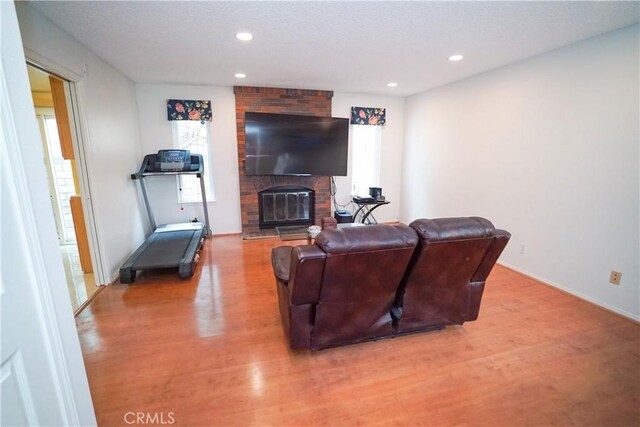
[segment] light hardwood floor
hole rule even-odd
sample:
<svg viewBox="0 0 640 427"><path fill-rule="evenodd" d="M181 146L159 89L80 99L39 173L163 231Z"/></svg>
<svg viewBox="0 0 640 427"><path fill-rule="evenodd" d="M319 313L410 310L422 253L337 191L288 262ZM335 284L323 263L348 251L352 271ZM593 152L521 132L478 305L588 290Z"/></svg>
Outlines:
<svg viewBox="0 0 640 427"><path fill-rule="evenodd" d="M274 280L270 265L270 248L283 243L275 239L241 242L239 235L211 238L203 249L201 264L192 280L180 281L176 272L141 275L134 284L110 286L76 318L99 426L126 425L125 414L139 411L182 426L307 425L509 426L548 425L638 426L640 422L640 325L497 265L488 281L478 320L444 330L314 352L289 350L281 329Z"/></svg>

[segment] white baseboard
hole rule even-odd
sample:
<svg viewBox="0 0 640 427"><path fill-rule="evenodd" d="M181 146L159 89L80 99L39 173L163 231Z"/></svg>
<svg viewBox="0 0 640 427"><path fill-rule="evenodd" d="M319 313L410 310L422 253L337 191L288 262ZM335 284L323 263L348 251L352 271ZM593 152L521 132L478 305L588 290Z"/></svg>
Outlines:
<svg viewBox="0 0 640 427"><path fill-rule="evenodd" d="M111 285L115 284L116 281L119 280L119 269L114 273L112 273L110 282L107 284L105 285Z"/></svg>
<svg viewBox="0 0 640 427"><path fill-rule="evenodd" d="M547 285L558 289L593 304L619 315L634 321L640 323L640 316L625 311L594 298L566 287L555 282L507 263L499 260L497 263L498 264L541 282Z"/></svg>

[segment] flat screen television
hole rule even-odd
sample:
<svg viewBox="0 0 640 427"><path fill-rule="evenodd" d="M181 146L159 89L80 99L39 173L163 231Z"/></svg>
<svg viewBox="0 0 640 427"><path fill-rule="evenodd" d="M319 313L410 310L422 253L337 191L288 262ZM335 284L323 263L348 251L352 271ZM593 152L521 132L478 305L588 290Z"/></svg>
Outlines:
<svg viewBox="0 0 640 427"><path fill-rule="evenodd" d="M347 176L349 119L281 114L245 112L245 174L250 175L298 175Z"/></svg>

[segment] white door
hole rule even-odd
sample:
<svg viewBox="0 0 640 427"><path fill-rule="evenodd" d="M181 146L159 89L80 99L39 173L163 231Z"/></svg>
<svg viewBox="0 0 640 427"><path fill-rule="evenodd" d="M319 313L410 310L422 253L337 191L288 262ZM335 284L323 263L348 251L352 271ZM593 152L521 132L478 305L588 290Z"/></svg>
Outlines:
<svg viewBox="0 0 640 427"><path fill-rule="evenodd" d="M0 138L0 237L0 321L1 337L0 360L0 425L96 425L85 371L70 303L67 296L66 283L61 258L58 251L54 219L49 205L47 184L42 163L43 156L28 85L26 66L15 10L13 2L0 1L0 115L1 119Z"/></svg>

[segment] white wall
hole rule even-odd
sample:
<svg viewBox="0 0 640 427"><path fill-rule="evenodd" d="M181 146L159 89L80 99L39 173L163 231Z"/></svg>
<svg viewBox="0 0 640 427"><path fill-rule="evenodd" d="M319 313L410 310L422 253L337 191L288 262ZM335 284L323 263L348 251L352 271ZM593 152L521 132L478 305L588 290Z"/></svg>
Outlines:
<svg viewBox="0 0 640 427"><path fill-rule="evenodd" d="M635 25L408 98L405 112L406 116L402 219L409 222L415 218L478 215L490 219L496 226L512 232L512 238L501 259L503 263L630 317L639 319L639 194L639 26ZM615 286L608 283L611 269L623 272L621 286ZM524 256L519 253L521 244L526 245Z"/></svg>
<svg viewBox="0 0 640 427"><path fill-rule="evenodd" d="M334 93L332 104L332 117L351 118L351 106L372 107L386 108L386 125L382 126L381 149L380 182L385 198L391 202L390 204L376 209L375 216L379 222L399 221L400 215L400 204L402 176L404 117L404 110L405 98L346 93ZM351 187L352 181L350 165L347 177L336 177L337 194L336 199L338 203L345 204L351 201ZM351 137L349 143L349 153L351 153ZM353 213L353 206L348 208Z"/></svg>
<svg viewBox="0 0 640 427"><path fill-rule="evenodd" d="M136 90L140 128L140 135L144 154L156 153L159 149L173 148L172 124L167 119L166 99L209 99L212 103L212 121L210 125L210 137L212 161L208 172L213 178L215 200L208 203L211 227L214 234L241 233L241 225L237 149L235 96L231 87L142 84L136 84ZM202 203L184 203L184 211L180 211L175 177L157 177L146 181L148 185L150 202L157 224L181 222L185 222L195 217L203 221Z"/></svg>
<svg viewBox="0 0 640 427"><path fill-rule="evenodd" d="M138 117L133 83L117 70L109 65L23 2L18 2L16 6L24 47L54 63L77 74L86 74L79 84L82 112L86 120L88 140L84 142L87 154L94 209L98 230L103 265L111 280L116 277L119 267L144 239L144 224L142 207L138 201L137 190L129 175L137 169L141 153L138 129Z"/></svg>

